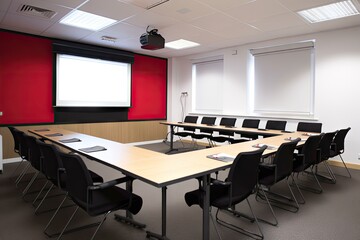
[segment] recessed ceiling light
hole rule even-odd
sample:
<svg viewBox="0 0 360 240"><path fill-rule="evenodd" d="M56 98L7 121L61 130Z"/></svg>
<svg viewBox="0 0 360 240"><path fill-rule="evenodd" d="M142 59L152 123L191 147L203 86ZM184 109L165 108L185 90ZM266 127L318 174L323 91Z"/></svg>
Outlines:
<svg viewBox="0 0 360 240"><path fill-rule="evenodd" d="M344 1L318 7L301 11L298 12L301 16L311 23L321 22L324 21L351 16L359 14L359 12L354 5L351 0L346 0L348 1Z"/></svg>
<svg viewBox="0 0 360 240"><path fill-rule="evenodd" d="M190 41L182 39L181 39L174 41L166 43L165 42L165 47L176 49L181 49L195 47L200 45L200 44Z"/></svg>
<svg viewBox="0 0 360 240"><path fill-rule="evenodd" d="M60 23L72 26L86 29L90 30L97 31L113 24L118 21L113 19L112 19L93 14L78 10L75 10L70 13L60 20Z"/></svg>

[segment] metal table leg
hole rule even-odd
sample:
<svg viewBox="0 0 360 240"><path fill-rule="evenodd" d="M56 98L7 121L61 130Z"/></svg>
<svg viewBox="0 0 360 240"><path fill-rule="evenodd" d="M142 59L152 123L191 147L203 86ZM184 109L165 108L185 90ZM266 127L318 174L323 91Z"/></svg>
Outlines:
<svg viewBox="0 0 360 240"><path fill-rule="evenodd" d="M148 238L153 238L161 240L169 240L169 239L166 235L166 199L167 201L166 195L167 187L162 187L162 231L161 235L159 234L148 231L146 231L147 235L145 236Z"/></svg>

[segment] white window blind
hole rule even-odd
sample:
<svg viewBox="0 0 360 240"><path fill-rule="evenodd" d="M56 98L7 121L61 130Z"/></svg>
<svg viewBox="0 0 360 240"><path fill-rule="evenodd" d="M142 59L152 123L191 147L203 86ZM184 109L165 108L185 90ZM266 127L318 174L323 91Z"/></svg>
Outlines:
<svg viewBox="0 0 360 240"><path fill-rule="evenodd" d="M286 45L250 50L254 58L253 109L254 114L287 115L293 115L308 116L313 115L314 101L314 43L311 41Z"/></svg>
<svg viewBox="0 0 360 240"><path fill-rule="evenodd" d="M223 64L223 59L214 60L203 62L193 63L193 85L195 92L193 99L194 104L193 107L195 112L217 113L221 113L223 104L222 102L223 98L223 73L224 69Z"/></svg>

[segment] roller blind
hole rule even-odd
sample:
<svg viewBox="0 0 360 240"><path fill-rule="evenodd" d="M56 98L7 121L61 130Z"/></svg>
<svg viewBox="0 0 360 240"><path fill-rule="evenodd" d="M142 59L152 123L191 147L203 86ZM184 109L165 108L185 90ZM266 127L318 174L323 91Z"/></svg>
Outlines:
<svg viewBox="0 0 360 240"><path fill-rule="evenodd" d="M301 115L313 115L314 101L314 43L311 41L280 46L250 50L254 58L254 84L253 103L254 101L253 111L260 114Z"/></svg>
<svg viewBox="0 0 360 240"><path fill-rule="evenodd" d="M194 111L198 112L217 113L222 112L222 103L223 95L222 90L223 86L223 73L224 69L223 64L223 59L219 59L203 62L193 63L193 84L195 91L194 99L195 104Z"/></svg>

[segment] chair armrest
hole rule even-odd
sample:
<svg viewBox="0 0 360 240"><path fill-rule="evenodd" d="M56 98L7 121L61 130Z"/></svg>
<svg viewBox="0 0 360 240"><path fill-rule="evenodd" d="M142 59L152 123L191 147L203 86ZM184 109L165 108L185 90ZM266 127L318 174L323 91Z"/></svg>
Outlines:
<svg viewBox="0 0 360 240"><path fill-rule="evenodd" d="M232 182L217 180L219 179L211 179L211 183L214 185L229 186L233 183Z"/></svg>
<svg viewBox="0 0 360 240"><path fill-rule="evenodd" d="M88 190L92 191L95 190L103 189L117 185L125 182L134 180L135 179L127 176L126 177L115 179L98 185L90 186L89 185Z"/></svg>
<svg viewBox="0 0 360 240"><path fill-rule="evenodd" d="M259 168L261 168L272 169L276 167L276 164L270 164L264 163L260 163Z"/></svg>
<svg viewBox="0 0 360 240"><path fill-rule="evenodd" d="M66 172L65 168L58 168L57 173L57 180L58 186L60 189L61 191L62 189L60 178L61 180L60 176L63 174L66 174Z"/></svg>

